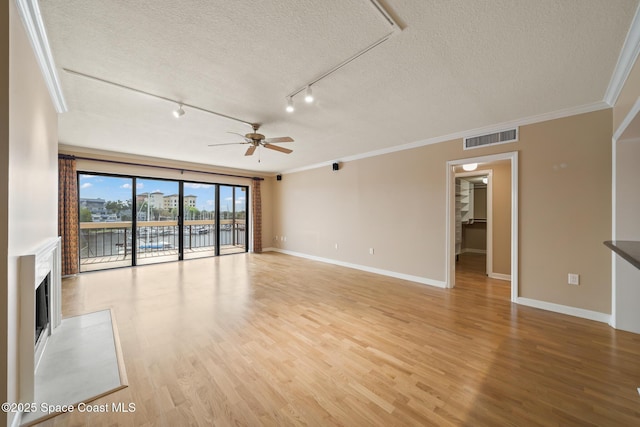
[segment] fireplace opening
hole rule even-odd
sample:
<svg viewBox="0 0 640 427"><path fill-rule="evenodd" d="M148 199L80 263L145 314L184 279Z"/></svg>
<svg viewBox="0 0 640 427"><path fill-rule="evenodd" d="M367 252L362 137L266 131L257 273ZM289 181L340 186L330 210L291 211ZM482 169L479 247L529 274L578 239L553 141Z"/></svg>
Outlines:
<svg viewBox="0 0 640 427"><path fill-rule="evenodd" d="M47 274L40 285L36 288L35 295L35 346L37 346L43 335L48 334L50 317L49 308L49 274Z"/></svg>

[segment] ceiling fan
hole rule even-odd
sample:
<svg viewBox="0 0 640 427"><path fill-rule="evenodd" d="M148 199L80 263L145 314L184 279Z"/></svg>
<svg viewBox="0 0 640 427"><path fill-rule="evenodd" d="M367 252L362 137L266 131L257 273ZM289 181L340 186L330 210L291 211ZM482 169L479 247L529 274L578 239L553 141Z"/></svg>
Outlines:
<svg viewBox="0 0 640 427"><path fill-rule="evenodd" d="M294 140L290 137L284 137L266 138L263 134L257 133L258 129L260 128L260 124L256 123L252 124L253 132L243 135L233 132L229 132L244 138L245 142L239 142L216 144L209 144L209 146L217 146L243 144L250 144L244 156L250 156L254 154L255 150L261 146L265 148L281 152L287 154L291 153L293 150L281 147L273 144L278 143L293 142Z"/></svg>

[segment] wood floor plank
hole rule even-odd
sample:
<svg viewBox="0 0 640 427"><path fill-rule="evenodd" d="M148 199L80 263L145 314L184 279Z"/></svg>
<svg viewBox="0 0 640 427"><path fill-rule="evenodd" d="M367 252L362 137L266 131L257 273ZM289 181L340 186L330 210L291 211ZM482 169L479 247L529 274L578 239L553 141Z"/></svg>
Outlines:
<svg viewBox="0 0 640 427"><path fill-rule="evenodd" d="M484 258L472 253L460 257L456 289L441 289L275 253L237 255L89 273L63 280L63 312L66 317L111 307L118 321L121 344L130 386L94 403L135 403L135 413L67 413L41 423L45 426L202 426L393 425L457 426L640 425L640 336L611 328L605 324L511 304L509 282L486 278L482 271Z"/></svg>

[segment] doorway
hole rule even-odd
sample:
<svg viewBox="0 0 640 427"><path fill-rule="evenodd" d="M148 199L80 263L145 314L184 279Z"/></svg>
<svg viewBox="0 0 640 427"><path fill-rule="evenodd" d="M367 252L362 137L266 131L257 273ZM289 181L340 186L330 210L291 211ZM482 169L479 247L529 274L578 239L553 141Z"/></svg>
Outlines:
<svg viewBox="0 0 640 427"><path fill-rule="evenodd" d="M493 199L492 195L493 169L482 169L468 172L455 172L455 179L455 241L456 268L462 264L473 271L480 272L488 276L493 272ZM483 260L482 265L477 264L479 260Z"/></svg>
<svg viewBox="0 0 640 427"><path fill-rule="evenodd" d="M518 204L518 157L517 152L513 152L479 157L447 161L447 207L446 211L447 235L447 264L446 287L455 287L456 266L456 173L461 173L460 168L464 164L477 163L482 171L485 165L497 162L503 162L509 164L509 170L503 184L508 185L507 191L510 196L509 204L510 210L506 218L510 224L506 227L508 232L504 257L509 261L509 274L495 273L492 266L499 261L493 256L496 251L496 242L493 236L499 234L493 230L490 234L492 248L487 247L487 271L491 277L511 281L511 301L515 302L518 295L518 212L517 208ZM492 216L492 225L496 224L497 212L489 211L489 203L487 203L487 217ZM494 195L496 174L492 173L492 198ZM489 234L487 230L487 245L489 240Z"/></svg>

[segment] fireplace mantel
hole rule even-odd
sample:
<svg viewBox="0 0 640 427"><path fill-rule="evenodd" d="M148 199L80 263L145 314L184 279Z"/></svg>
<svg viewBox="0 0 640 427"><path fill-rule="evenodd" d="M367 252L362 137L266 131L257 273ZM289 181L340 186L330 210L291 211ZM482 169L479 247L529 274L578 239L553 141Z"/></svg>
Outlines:
<svg viewBox="0 0 640 427"><path fill-rule="evenodd" d="M19 381L20 387L19 392L20 402L34 402L34 380L38 362L35 352L35 290L49 274L50 292L49 296L50 330L57 328L61 322L61 274L60 237L54 237L46 240L32 252L20 257L19 284L20 309L19 348Z"/></svg>

